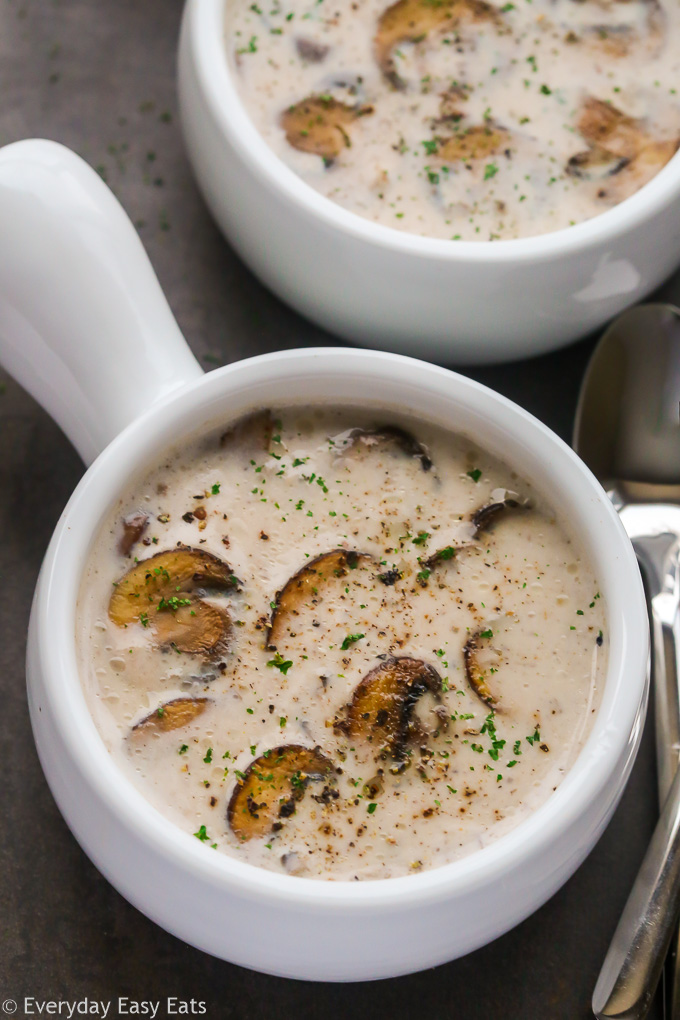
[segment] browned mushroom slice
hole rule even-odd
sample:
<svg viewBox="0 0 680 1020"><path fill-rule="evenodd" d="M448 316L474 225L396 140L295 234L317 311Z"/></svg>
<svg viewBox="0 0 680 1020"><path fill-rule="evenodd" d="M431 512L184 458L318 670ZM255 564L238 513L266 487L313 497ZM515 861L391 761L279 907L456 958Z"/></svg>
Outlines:
<svg viewBox="0 0 680 1020"><path fill-rule="evenodd" d="M312 782L324 783L329 790L335 780L333 763L318 747L311 749L302 745L290 744L276 747L255 759L250 765L232 794L227 811L227 818L233 832L242 841L265 836L281 828L284 820L295 813L297 804L303 797L307 786Z"/></svg>
<svg viewBox="0 0 680 1020"><path fill-rule="evenodd" d="M228 564L207 552L183 546L161 552L134 565L116 585L109 603L109 617L116 625L123 626L138 620L150 611L168 607L163 605L163 600L185 598L197 589L211 589L224 591L236 588L239 583ZM169 608L179 608L171 604Z"/></svg>
<svg viewBox="0 0 680 1020"><path fill-rule="evenodd" d="M464 647L464 659L467 678L470 685L475 694L488 706L498 710L498 698L493 692L488 680L497 670L502 660L501 654L492 646L493 632L490 627L475 633L469 638Z"/></svg>
<svg viewBox="0 0 680 1020"><path fill-rule="evenodd" d="M664 40L666 21L665 13L658 0L645 0L635 3L630 0L577 0L586 9L590 9L591 19L580 25L574 23L573 18L569 18L569 24L579 31L584 42L613 58L626 57L634 51L644 51L649 56L655 55ZM602 11L606 19L596 23L592 19L592 11L598 8ZM576 41L580 41L577 34Z"/></svg>
<svg viewBox="0 0 680 1020"><path fill-rule="evenodd" d="M457 124L463 119L464 115L460 105L469 99L469 92L460 86L456 85L451 85L446 91L441 94L438 115L433 121L433 124L441 125L446 124Z"/></svg>
<svg viewBox="0 0 680 1020"><path fill-rule="evenodd" d="M118 546L119 551L122 555L127 556L136 542L138 542L148 525L149 515L141 511L134 511L126 516L123 520L123 533L119 541Z"/></svg>
<svg viewBox="0 0 680 1020"><path fill-rule="evenodd" d="M566 171L568 175L591 181L598 181L616 174L623 170L630 162L630 158L616 155L596 144L589 149L579 153L570 158L567 164Z"/></svg>
<svg viewBox="0 0 680 1020"><path fill-rule="evenodd" d="M590 96L585 102L576 126L589 145L589 149L572 157L567 164L567 173L593 181L601 180L605 177L616 178L603 190L597 196L617 203L641 187L671 159L680 145L680 137L664 140L654 139L649 135L645 122L630 117L611 105Z"/></svg>
<svg viewBox="0 0 680 1020"><path fill-rule="evenodd" d="M638 190L659 172L675 154L680 146L680 137L674 139L649 143L643 147L635 157L617 174L608 178L606 184L602 181L597 193L597 198L611 205L619 203Z"/></svg>
<svg viewBox="0 0 680 1020"><path fill-rule="evenodd" d="M491 124L481 126L471 126L448 138L439 141L436 153L437 157L448 162L466 162L478 159L486 159L508 148L510 136L506 130Z"/></svg>
<svg viewBox="0 0 680 1020"><path fill-rule="evenodd" d="M614 155L630 159L636 155L648 140L642 122L628 116L611 104L589 96L585 101L575 127L591 145L596 145Z"/></svg>
<svg viewBox="0 0 680 1020"><path fill-rule="evenodd" d="M210 702L209 698L192 698L188 697L174 699L160 706L133 727L132 733L149 732L155 732L162 733L178 729L186 725L203 713Z"/></svg>
<svg viewBox="0 0 680 1020"><path fill-rule="evenodd" d="M335 549L308 562L303 568L290 578L283 588L277 593L266 643L270 649L276 649L289 632L293 617L299 616L300 610L317 598L319 587L339 578L343 578L358 568L374 564L374 559L370 554L360 553L353 550Z"/></svg>
<svg viewBox="0 0 680 1020"><path fill-rule="evenodd" d="M151 625L158 644L162 646L174 646L178 651L193 654L207 654L226 650L231 630L231 620L227 613L210 604L203 601L180 595L177 600L178 604L174 609L172 604L158 610L151 618Z"/></svg>
<svg viewBox="0 0 680 1020"><path fill-rule="evenodd" d="M329 46L304 37L298 37L295 41L296 49L301 59L309 63L321 63L329 53Z"/></svg>
<svg viewBox="0 0 680 1020"><path fill-rule="evenodd" d="M661 141L651 141L641 149L636 158L631 164L630 171L631 176L635 178L635 186L639 187L657 173L676 153L680 147L680 137Z"/></svg>
<svg viewBox="0 0 680 1020"><path fill-rule="evenodd" d="M422 737L422 730L413 713L416 703L428 691L438 699L442 690L442 681L437 671L424 661L406 657L387 659L367 674L355 689L352 699L345 711L345 718L336 722L336 728L346 730L350 736L361 737L376 745L380 754L401 761L406 757L408 745L415 737Z"/></svg>
<svg viewBox="0 0 680 1020"><path fill-rule="evenodd" d="M248 454L258 451L268 451L270 446L274 428L274 419L271 411L267 409L262 409L247 415L239 420L220 437L220 446L232 449L242 449Z"/></svg>
<svg viewBox="0 0 680 1020"><path fill-rule="evenodd" d="M503 499L486 505L478 509L472 516L472 523L475 529L475 538L490 530L509 512L523 511L529 509L530 505L529 501L508 496Z"/></svg>
<svg viewBox="0 0 680 1020"><path fill-rule="evenodd" d="M356 448L360 445L369 448L383 444L395 444L401 452L408 456L418 459L424 471L429 471L434 465L426 446L420 442L408 431L398 426L388 424L371 429L355 428L346 434L343 441L344 445L338 450L341 454Z"/></svg>
<svg viewBox="0 0 680 1020"><path fill-rule="evenodd" d="M285 132L288 143L294 148L300 151L320 156L328 163L337 157L343 149L351 147L351 141L348 132L349 127L358 118L372 113L373 108L369 106L350 106L329 96L312 96L288 108L281 116L281 125Z"/></svg>
<svg viewBox="0 0 680 1020"><path fill-rule="evenodd" d="M374 44L375 56L381 71L395 88L403 88L405 84L398 74L393 54L396 47L401 43L419 41L432 31L447 31L458 28L461 24L502 24L503 20L497 8L483 0L398 0L387 8L379 18Z"/></svg>

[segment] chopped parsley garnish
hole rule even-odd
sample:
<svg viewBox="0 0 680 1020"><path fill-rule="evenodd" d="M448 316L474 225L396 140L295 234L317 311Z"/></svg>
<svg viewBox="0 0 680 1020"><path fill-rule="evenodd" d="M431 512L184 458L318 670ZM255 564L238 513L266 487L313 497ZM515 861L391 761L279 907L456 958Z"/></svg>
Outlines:
<svg viewBox="0 0 680 1020"><path fill-rule="evenodd" d="M166 599L163 595L159 601L158 608L160 610L167 609L174 612L181 607L191 605L191 599L187 598L180 598L177 596L171 596Z"/></svg>
<svg viewBox="0 0 680 1020"><path fill-rule="evenodd" d="M253 35L250 39L248 45L245 47L237 49L237 54L253 53L257 52L257 36Z"/></svg>
<svg viewBox="0 0 680 1020"><path fill-rule="evenodd" d="M267 662L267 666L270 667L276 668L286 676L288 671L293 665L292 660L287 660L278 652L276 652L273 658Z"/></svg>
<svg viewBox="0 0 680 1020"><path fill-rule="evenodd" d="M471 478L475 483L479 482L482 475L482 471L477 468L467 471L467 476Z"/></svg>
<svg viewBox="0 0 680 1020"><path fill-rule="evenodd" d="M356 633L347 635L342 642L341 647L342 650L348 650L350 646L365 637L365 634L361 633Z"/></svg>
<svg viewBox="0 0 680 1020"><path fill-rule="evenodd" d="M213 750L210 746L207 750L205 757L203 759L204 763L209 764L212 762L212 758Z"/></svg>
<svg viewBox="0 0 680 1020"><path fill-rule="evenodd" d="M208 841L209 839L205 825L201 825L197 831L193 835L201 841Z"/></svg>

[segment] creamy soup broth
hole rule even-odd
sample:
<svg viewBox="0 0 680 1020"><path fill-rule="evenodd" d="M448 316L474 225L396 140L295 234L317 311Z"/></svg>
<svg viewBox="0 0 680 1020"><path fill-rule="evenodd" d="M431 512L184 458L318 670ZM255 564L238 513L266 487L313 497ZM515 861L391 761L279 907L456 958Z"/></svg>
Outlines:
<svg viewBox="0 0 680 1020"><path fill-rule="evenodd" d="M519 0L504 4L482 0L361 0L345 4L306 0L229 0L226 6L226 46L239 93L257 129L280 158L316 190L351 211L376 222L408 232L445 239L492 240L539 234L571 226L611 207L640 188L675 154L680 136L680 4L675 0Z"/></svg>
<svg viewBox="0 0 680 1020"><path fill-rule="evenodd" d="M587 559L564 521L512 469L471 442L429 424L345 408L266 411L169 453L160 466L123 493L91 550L79 597L77 644L83 687L95 723L116 764L157 810L214 851L282 873L337 880L374 879L415 873L467 855L509 831L550 796L576 758L598 706L607 658L605 608Z"/></svg>

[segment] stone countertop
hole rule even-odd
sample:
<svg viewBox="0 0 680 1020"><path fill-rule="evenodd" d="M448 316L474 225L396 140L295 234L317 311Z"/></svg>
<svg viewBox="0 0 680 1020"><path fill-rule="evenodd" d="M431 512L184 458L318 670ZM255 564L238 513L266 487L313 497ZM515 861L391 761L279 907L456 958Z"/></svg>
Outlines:
<svg viewBox="0 0 680 1020"><path fill-rule="evenodd" d="M167 1016L166 996L205 1003L206 1017L258 1020L295 1015L297 1020L388 1017L472 1020L489 1017L528 1020L578 1020L590 1016L589 999L608 943L656 821L656 801L653 732L648 724L633 775L611 824L588 860L547 905L510 933L464 959L412 976L369 984L335 986L287 981L247 971L196 951L154 925L119 896L83 854L60 817L43 778L31 736L24 687L25 638L33 589L49 536L84 467L53 421L9 378L0 371L0 574L5 588L0 605L0 667L4 698L0 720L0 761L2 769L0 856L0 1000L15 999L23 1016L23 998L112 1002L108 1016L118 1016L117 999L163 1001L158 1016ZM264 289L223 241L199 197L184 153L176 116L175 55L181 0L0 0L0 145L31 136L51 137L73 148L101 172L135 223L181 327L205 369L250 355L291 347L337 344L337 340L295 314ZM463 370L516 401L569 440L579 384L593 343L586 341L555 354L507 366ZM680 300L680 274L662 288L661 298Z"/></svg>

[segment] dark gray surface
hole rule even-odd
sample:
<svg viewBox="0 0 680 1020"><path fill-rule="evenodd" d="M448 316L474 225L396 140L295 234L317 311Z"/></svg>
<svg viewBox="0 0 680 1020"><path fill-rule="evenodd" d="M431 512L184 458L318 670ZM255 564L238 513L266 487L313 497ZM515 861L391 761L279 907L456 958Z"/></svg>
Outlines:
<svg viewBox="0 0 680 1020"><path fill-rule="evenodd" d="M61 432L20 388L0 372L0 671L3 694L0 715L0 1001L25 997L110 1001L122 996L153 1001L171 995L205 1002L209 1017L269 1020L269 1016L326 1017L454 1018L468 1020L484 1017L566 1020L588 1017L590 996L604 953L657 817L652 735L648 726L634 772L616 816L595 850L574 877L541 911L492 945L437 970L369 985L326 986L284 981L252 973L203 955L160 930L123 900L87 860L62 822L43 779L32 741L24 691L25 638L33 586L53 527L83 468ZM137 226L182 329L205 367L276 349L336 342L270 296L241 264L213 226L193 184L178 130L174 88L175 49L181 8L180 0L0 0L0 144L31 136L51 137L74 148L104 174ZM586 342L554 355L508 367L466 372L518 401L568 440L579 382L592 344ZM664 296L680 295L680 277L664 287Z"/></svg>

